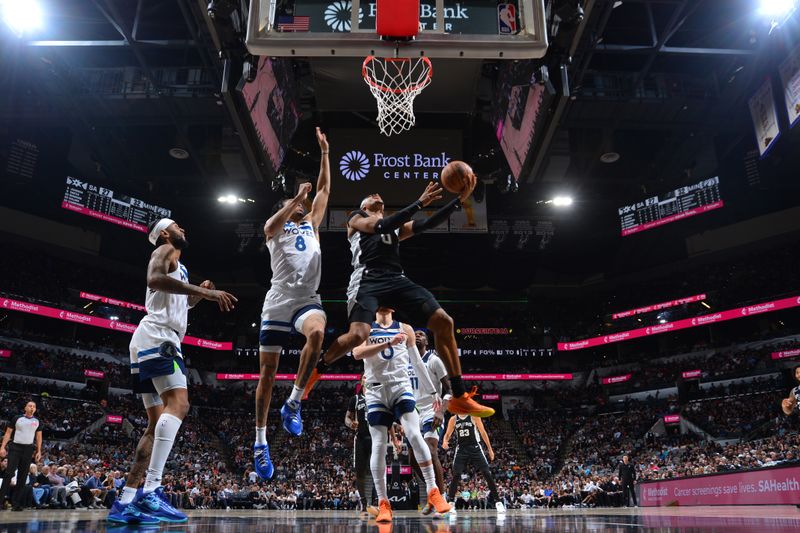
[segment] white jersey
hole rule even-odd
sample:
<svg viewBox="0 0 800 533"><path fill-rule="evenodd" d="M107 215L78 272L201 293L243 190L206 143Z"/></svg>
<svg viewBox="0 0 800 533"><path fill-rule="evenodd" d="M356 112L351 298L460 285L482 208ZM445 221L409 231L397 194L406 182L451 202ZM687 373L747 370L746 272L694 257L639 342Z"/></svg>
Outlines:
<svg viewBox="0 0 800 533"><path fill-rule="evenodd" d="M147 288L145 306L148 314L139 323L148 323L173 330L182 342L187 328L189 302L189 295L169 293ZM178 262L176 270L167 274L170 277L188 283L188 271L182 263Z"/></svg>
<svg viewBox="0 0 800 533"><path fill-rule="evenodd" d="M421 357L438 396L442 397L442 391L441 380L448 375L443 362L435 351L429 350ZM426 394L421 394L420 390L419 379L413 365L409 364L407 368L408 375L411 381L414 394L418 410L422 413L424 410L433 408L433 396Z"/></svg>
<svg viewBox="0 0 800 533"><path fill-rule="evenodd" d="M267 247L270 253L272 274L271 289L284 294L303 296L316 294L321 280L321 248L316 234L310 221L304 220L297 224L290 220L285 223L282 232L267 240Z"/></svg>
<svg viewBox="0 0 800 533"><path fill-rule="evenodd" d="M407 369L410 360L406 343L402 343L392 346L388 344L395 335L403 332L401 324L395 320L387 327L383 327L374 321L367 341L368 345L381 344L387 344L386 348L378 354L364 359L364 375L367 383L379 383L384 384L408 381L408 374Z"/></svg>

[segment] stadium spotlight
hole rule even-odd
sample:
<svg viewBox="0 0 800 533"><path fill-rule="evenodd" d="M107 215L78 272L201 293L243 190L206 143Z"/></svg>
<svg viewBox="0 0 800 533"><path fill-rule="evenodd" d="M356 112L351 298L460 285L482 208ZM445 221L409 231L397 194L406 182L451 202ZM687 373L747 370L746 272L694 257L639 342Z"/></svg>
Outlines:
<svg viewBox="0 0 800 533"><path fill-rule="evenodd" d="M552 204L557 207L564 207L572 205L573 201L572 197L568 196L557 196L552 199Z"/></svg>
<svg viewBox="0 0 800 533"><path fill-rule="evenodd" d="M113 321L119 320L119 317L115 315L113 315L108 318Z"/></svg>
<svg viewBox="0 0 800 533"><path fill-rule="evenodd" d="M2 19L14 34L20 37L27 32L41 28L43 20L43 15L41 7L37 0L0 0L0 11L2 14Z"/></svg>
<svg viewBox="0 0 800 533"><path fill-rule="evenodd" d="M760 0L759 13L766 17L771 17L773 21L783 20L791 14L797 7L797 0Z"/></svg>

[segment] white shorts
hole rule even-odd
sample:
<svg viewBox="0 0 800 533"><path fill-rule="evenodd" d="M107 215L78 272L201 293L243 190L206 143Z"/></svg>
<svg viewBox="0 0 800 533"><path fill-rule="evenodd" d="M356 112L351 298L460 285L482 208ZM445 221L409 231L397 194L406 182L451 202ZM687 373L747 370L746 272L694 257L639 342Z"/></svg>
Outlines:
<svg viewBox="0 0 800 533"><path fill-rule="evenodd" d="M435 413L432 405L428 405L419 410L420 424L420 428L424 439L439 439L441 434L441 425L435 429L433 428L433 424Z"/></svg>
<svg viewBox="0 0 800 533"><path fill-rule="evenodd" d="M308 296L299 296L287 295L270 289L267 294L263 305L261 317L261 327L259 339L260 350L272 353L280 353L287 343L292 333L302 333L304 321L311 315L320 315L326 321L326 315L322 307L320 295L316 294Z"/></svg>
<svg viewBox="0 0 800 533"><path fill-rule="evenodd" d="M187 389L186 370L181 353L180 344L180 339L177 333L171 329L148 322L141 322L133 335L129 346L131 358L131 369L132 385L134 392L141 394L145 408L162 405L160 395L167 391L179 388ZM178 356L173 359L162 357L159 352L161 345L167 341L177 348Z"/></svg>
<svg viewBox="0 0 800 533"><path fill-rule="evenodd" d="M414 411L416 407L413 391L410 380L384 384L367 383L365 387L365 397L367 405L367 420L371 426L381 426L390 427L395 420L399 420L403 414Z"/></svg>

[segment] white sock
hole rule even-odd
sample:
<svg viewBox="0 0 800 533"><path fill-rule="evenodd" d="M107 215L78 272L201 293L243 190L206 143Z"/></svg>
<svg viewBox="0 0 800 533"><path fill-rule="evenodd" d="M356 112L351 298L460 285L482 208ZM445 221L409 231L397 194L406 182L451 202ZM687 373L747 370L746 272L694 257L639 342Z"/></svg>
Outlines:
<svg viewBox="0 0 800 533"><path fill-rule="evenodd" d="M417 411L412 411L401 416L401 424L403 428L407 439L412 448L418 463L431 463L432 460L429 448L423 437L419 428L419 417ZM437 487L433 465L431 464L424 467L420 466L427 487L426 493Z"/></svg>
<svg viewBox="0 0 800 533"><path fill-rule="evenodd" d="M289 397L289 401L294 402L300 403L302 399L304 391L304 388L299 388L295 384Z"/></svg>
<svg viewBox="0 0 800 533"><path fill-rule="evenodd" d="M255 445L263 445L267 444L266 433L266 426L262 427L256 427L256 436Z"/></svg>
<svg viewBox="0 0 800 533"><path fill-rule="evenodd" d="M125 486L122 493L120 500L120 504L126 505L132 502L136 495L137 489L131 487Z"/></svg>
<svg viewBox="0 0 800 533"><path fill-rule="evenodd" d="M425 482L427 486L426 492L428 493L432 490L437 488L434 469L432 464L424 467L420 467L422 471Z"/></svg>
<svg viewBox="0 0 800 533"><path fill-rule="evenodd" d="M182 422L182 420L168 413L162 413L155 427L155 434L150 463L147 472L146 480L143 491L148 493L153 491L160 486L164 467L170 453L177 434Z"/></svg>
<svg viewBox="0 0 800 533"><path fill-rule="evenodd" d="M388 500L386 476L386 455L388 440L387 428L384 426L370 426L369 430L372 438L372 451L370 461L370 467L375 485L375 487L379 502L383 500Z"/></svg>

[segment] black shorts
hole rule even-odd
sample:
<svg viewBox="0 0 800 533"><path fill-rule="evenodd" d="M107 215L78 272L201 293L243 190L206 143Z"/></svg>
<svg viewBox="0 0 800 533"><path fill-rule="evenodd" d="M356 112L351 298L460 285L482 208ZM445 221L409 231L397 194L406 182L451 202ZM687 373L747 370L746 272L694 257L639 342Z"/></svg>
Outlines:
<svg viewBox="0 0 800 533"><path fill-rule="evenodd" d="M485 470L489 468L489 465L483 450L479 444L474 445L459 445L456 449L453 462L453 472L460 474L465 470L467 466L471 464L480 470Z"/></svg>
<svg viewBox="0 0 800 533"><path fill-rule="evenodd" d="M360 322L370 324L374 322L376 312L379 307L387 307L403 313L407 316L410 322L420 326L425 326L432 315L441 307L430 291L410 280L402 273L383 270L367 269L357 282L357 293L348 299L349 323Z"/></svg>

